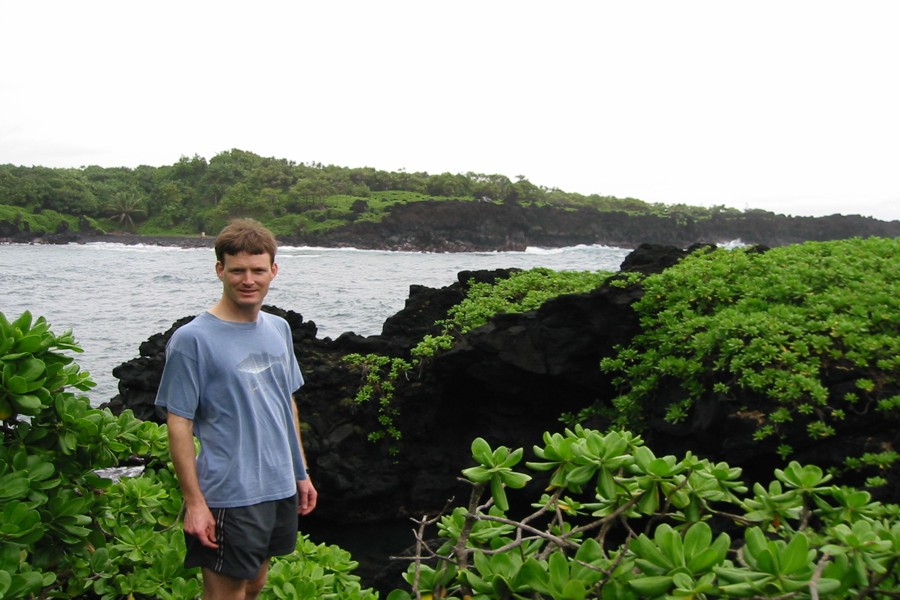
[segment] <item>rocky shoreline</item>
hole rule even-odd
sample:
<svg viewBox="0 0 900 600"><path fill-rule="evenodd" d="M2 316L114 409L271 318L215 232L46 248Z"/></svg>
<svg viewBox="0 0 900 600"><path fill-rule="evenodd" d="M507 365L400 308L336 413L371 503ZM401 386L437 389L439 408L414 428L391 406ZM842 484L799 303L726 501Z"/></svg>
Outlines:
<svg viewBox="0 0 900 600"><path fill-rule="evenodd" d="M485 437L492 445L531 448L546 431L561 427L559 416L611 398L617 393L599 370L600 360L640 331L637 316L630 306L643 296L640 286L605 285L587 294L560 296L531 313L503 315L463 336L452 350L437 356L395 391L396 425L403 434L398 457L388 451L389 441L371 442L368 434L379 428L377 405L353 403L361 375L342 359L349 353L371 353L408 358L412 347L427 334L437 334L435 322L463 297L469 280L490 281L509 276L510 270L460 272L456 283L440 289L412 286L404 309L385 321L381 335L363 337L348 332L335 339L318 339L316 325L295 312L268 306L263 309L285 317L292 328L295 351L307 381L300 398L308 464L322 499L319 509L304 521L305 529L316 532L316 540L341 544L356 557L372 551L371 540L360 539L358 528L374 528L380 537L412 542L408 518L440 512L453 497L458 504L468 491L458 480L459 470L470 465L469 444L475 436ZM648 422L644 439L658 456L687 452L743 469L744 482L770 481L774 468L783 466L775 441L753 441L758 422L737 403L723 403L710 396L697 401L689 418L676 426L665 422L660 412ZM900 447L900 422L863 415L847 419L836 436L813 441L800 423L787 437L796 441L795 460L824 468L839 467L846 456ZM115 411L130 407L140 419L162 420L153 404L164 361L164 345L173 331L194 317L187 316L140 345L140 357L117 367L112 374L119 379L119 394L108 406ZM621 272L658 273L679 261L689 251L673 247L644 244L626 257ZM891 484L878 492L881 500L900 502L900 473L895 466L884 476ZM371 557L374 579L389 561L386 555L403 553L404 546L385 549L383 555ZM745 400L763 412L774 410L771 399L748 396Z"/></svg>
<svg viewBox="0 0 900 600"><path fill-rule="evenodd" d="M278 238L284 246L349 247L374 250L436 252L521 251L529 247L555 248L597 244L632 249L646 243L686 248L698 243L724 244L738 240L745 244L774 247L809 241L826 241L859 237L900 237L900 221L883 221L857 215L833 215L825 217L794 217L759 211L739 213L718 213L702 219L672 215L602 212L589 208L563 208L551 206L526 207L518 205L447 200L418 202L397 206L379 222L360 219L326 231L311 231ZM7 220L0 223L0 242L33 243L86 243L101 242L191 247L210 247L213 236L145 236L119 232L106 234L90 232L86 221L77 232L65 229L51 234L32 234Z"/></svg>
<svg viewBox="0 0 900 600"><path fill-rule="evenodd" d="M212 248L214 244L214 237L210 236L152 236L122 233L113 233L101 235L79 235L69 243L87 244L92 243L110 243L128 245L147 245L166 246L186 248Z"/></svg>

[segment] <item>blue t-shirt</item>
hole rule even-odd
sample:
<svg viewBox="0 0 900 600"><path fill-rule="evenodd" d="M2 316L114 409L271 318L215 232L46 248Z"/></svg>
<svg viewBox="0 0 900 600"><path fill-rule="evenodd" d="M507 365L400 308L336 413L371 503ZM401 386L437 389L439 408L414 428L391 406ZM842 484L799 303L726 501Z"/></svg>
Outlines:
<svg viewBox="0 0 900 600"><path fill-rule="evenodd" d="M225 321L205 312L174 332L167 345L166 362L155 403L174 414L193 421L193 430L200 443L197 467L200 486L209 508L224 508L244 506L290 497L297 492L296 480L307 477L292 412L293 393L304 384L294 353L289 325L280 317L260 311L256 322L242 323Z"/></svg>

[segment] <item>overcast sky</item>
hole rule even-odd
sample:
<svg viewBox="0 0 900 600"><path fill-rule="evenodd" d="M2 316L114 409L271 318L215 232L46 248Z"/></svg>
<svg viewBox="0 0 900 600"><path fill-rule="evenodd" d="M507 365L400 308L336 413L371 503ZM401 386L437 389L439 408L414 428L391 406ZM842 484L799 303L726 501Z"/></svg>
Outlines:
<svg viewBox="0 0 900 600"><path fill-rule="evenodd" d="M567 191L638 198L650 202L763 209L793 215L857 214L900 220L900 2L892 1L553 1L271 1L0 0L0 163L57 167L170 165L183 156L211 157L233 148L293 161L411 171L500 174Z"/></svg>

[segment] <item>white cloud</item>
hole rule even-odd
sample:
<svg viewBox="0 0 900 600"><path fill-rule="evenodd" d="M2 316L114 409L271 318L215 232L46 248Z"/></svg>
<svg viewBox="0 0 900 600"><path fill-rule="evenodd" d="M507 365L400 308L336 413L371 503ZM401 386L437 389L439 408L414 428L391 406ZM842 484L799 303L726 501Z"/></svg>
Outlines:
<svg viewBox="0 0 900 600"><path fill-rule="evenodd" d="M210 157L231 147L292 160L410 171L499 173L570 191L637 197L647 201L756 208L801 215L862 214L900 220L900 115L900 87L896 82L900 41L893 30L900 8L895 2L584 2L325 2L68 2L0 2L0 53L7 58L0 79L0 163L53 166L171 164L184 154Z"/></svg>

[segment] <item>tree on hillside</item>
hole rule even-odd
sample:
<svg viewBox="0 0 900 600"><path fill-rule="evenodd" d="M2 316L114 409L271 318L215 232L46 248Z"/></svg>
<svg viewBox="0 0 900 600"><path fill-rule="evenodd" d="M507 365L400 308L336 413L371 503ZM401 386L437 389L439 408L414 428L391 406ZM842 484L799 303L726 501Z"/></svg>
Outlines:
<svg viewBox="0 0 900 600"><path fill-rule="evenodd" d="M444 196L448 197L463 196L469 196L472 191L469 179L461 174L454 175L446 172L440 175L431 176L428 180L426 189L428 194L435 196Z"/></svg>
<svg viewBox="0 0 900 600"><path fill-rule="evenodd" d="M231 187L237 184L246 182L251 173L260 166L263 160L260 156L249 152L235 149L217 154L209 161L206 172L206 183L209 187L209 195L204 198L211 200L213 206L217 206L219 202L227 193Z"/></svg>
<svg viewBox="0 0 900 600"><path fill-rule="evenodd" d="M135 220L141 216L146 215L146 210L143 200L137 196L131 193L122 192L116 194L107 205L106 210L112 220L118 223L128 231L134 232L136 228Z"/></svg>

